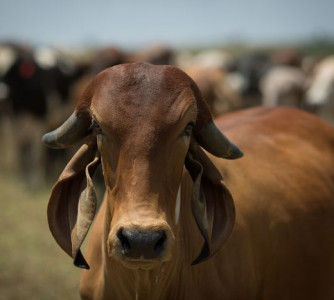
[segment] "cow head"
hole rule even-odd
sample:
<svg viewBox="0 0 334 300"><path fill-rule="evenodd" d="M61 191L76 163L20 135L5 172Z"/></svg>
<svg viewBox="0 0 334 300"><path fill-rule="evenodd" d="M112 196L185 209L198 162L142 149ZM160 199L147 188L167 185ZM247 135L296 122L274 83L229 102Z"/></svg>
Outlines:
<svg viewBox="0 0 334 300"><path fill-rule="evenodd" d="M174 243L177 197L184 166L188 169L194 183L193 187L192 212L205 242L200 254L194 263L199 263L216 253L231 233L234 222L234 207L232 198L224 184L220 175L199 145L215 156L230 159L241 157L243 153L223 135L214 124L209 110L196 85L187 75L178 69L170 66L156 66L146 63L136 63L116 66L108 69L98 75L87 88L70 118L59 128L43 136L44 143L55 148L68 147L82 140L86 141L66 167L53 189L48 208L48 220L51 231L59 245L74 258L75 265L89 268L80 251L80 247L86 235L95 213L96 198L91 177L101 158L106 188L108 231L106 238L109 255L130 268L151 268L157 263L169 260Z"/></svg>

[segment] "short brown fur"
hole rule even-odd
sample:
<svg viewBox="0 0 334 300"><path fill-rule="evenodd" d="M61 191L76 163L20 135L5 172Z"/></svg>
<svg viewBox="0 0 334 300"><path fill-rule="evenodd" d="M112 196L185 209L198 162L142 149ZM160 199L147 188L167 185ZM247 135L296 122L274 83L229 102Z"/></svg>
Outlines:
<svg viewBox="0 0 334 300"><path fill-rule="evenodd" d="M212 117L204 114L198 90L184 73L172 67L158 67L146 64L132 64L109 69L97 77L91 101L80 105L93 116L98 124L97 142L102 161L107 191L90 236L86 256L91 269L83 271L80 289L82 299L90 300L123 299L163 299L290 300L329 300L334 298L334 150L334 129L313 116L295 109L285 108L272 109L258 108L233 113L216 120L218 127L240 146L246 156L236 161L223 160L203 151L198 145L195 134L188 138L183 129L191 122L197 122L195 127L205 127ZM161 257L151 262L145 261L128 262L122 255L116 233L119 227L164 229L167 233L167 242ZM210 248L211 254L202 262L194 266L190 265L202 250L204 235L208 236L204 244ZM179 223L175 223L175 200L180 182L182 191ZM201 178L198 195L193 196L197 178ZM205 211L200 209L201 203L206 203ZM234 226L231 236L228 228ZM234 205L236 214L234 225Z"/></svg>

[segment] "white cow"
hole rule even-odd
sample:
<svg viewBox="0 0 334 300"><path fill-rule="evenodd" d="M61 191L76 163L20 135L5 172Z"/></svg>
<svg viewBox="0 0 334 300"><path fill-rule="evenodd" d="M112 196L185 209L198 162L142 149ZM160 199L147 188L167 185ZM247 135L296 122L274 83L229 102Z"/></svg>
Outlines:
<svg viewBox="0 0 334 300"><path fill-rule="evenodd" d="M263 105L266 106L271 106L271 107L280 105L295 106L297 107L300 106L303 96L305 88L306 82L306 77L304 73L299 68L291 66L285 66L281 65L279 66L275 66L270 69L261 81L260 88L263 98Z"/></svg>
<svg viewBox="0 0 334 300"><path fill-rule="evenodd" d="M312 107L320 117L324 119L333 123L334 94L334 54L324 59L316 66L313 77L308 90L306 94L305 101L307 105Z"/></svg>

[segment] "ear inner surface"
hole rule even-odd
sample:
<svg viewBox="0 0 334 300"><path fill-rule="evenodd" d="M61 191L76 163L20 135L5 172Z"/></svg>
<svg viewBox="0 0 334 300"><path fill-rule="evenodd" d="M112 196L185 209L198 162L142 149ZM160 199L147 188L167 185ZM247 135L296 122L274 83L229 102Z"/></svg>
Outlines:
<svg viewBox="0 0 334 300"><path fill-rule="evenodd" d="M75 259L75 264L84 267L88 267L81 258L79 249L86 235L94 216L96 204L96 199L91 177L99 163L99 159L96 155L97 150L96 141L94 137L80 148L67 165L54 186L49 200L48 209L48 221L50 230L58 244L64 251Z"/></svg>
<svg viewBox="0 0 334 300"><path fill-rule="evenodd" d="M233 229L235 218L235 212L233 200L231 195L224 183L221 175L200 147L192 145L186 157L185 164L194 182L193 189L193 195L191 204L193 214L199 229L204 239L204 244L198 257L194 260L193 265L197 264L206 260L219 251L230 235Z"/></svg>
<svg viewBox="0 0 334 300"><path fill-rule="evenodd" d="M96 210L96 206L97 200L95 190L92 181L91 176L93 175L100 160L97 155L92 162L88 164L85 171L86 177L86 188L82 191L79 199L77 220L71 234L72 248L72 256L74 259L74 264L79 267L89 268L88 264L83 262L85 261L81 253L79 255L80 248L86 236L94 218ZM83 259L79 259L80 256Z"/></svg>
<svg viewBox="0 0 334 300"><path fill-rule="evenodd" d="M194 218L201 233L204 239L204 244L202 248L201 252L199 256L195 261L200 257L208 257L210 254L210 250L209 246L210 244L210 233L208 221L206 217L207 212L206 211L206 203L205 196L201 188L201 177L202 179L203 168L200 163L193 159L192 154L188 153L185 161L185 165L189 172L192 178L193 182L193 191L191 203L192 210Z"/></svg>

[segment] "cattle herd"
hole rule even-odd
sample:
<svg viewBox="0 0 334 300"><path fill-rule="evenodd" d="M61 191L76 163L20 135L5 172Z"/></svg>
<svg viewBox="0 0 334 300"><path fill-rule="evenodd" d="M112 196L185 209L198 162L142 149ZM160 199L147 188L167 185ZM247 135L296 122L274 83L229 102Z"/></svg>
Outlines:
<svg viewBox="0 0 334 300"><path fill-rule="evenodd" d="M334 57L304 57L294 50L283 50L270 54L251 51L237 55L226 51L214 50L207 50L196 53L184 51L177 51L161 45L155 45L137 51L127 52L115 47L107 47L84 51L76 51L60 48L42 46L34 47L17 43L1 43L0 48L0 128L2 148L0 165L22 175L28 185L33 188L42 186L48 178L56 176L62 163L68 159L68 153L44 149L40 142L42 133L60 124L73 108L76 100L93 77L105 68L124 63L146 61L155 64L171 64L179 67L195 80L215 117L227 112L258 105L271 106L288 105L302 108L313 112L330 122L333 122L334 104Z"/></svg>
<svg viewBox="0 0 334 300"><path fill-rule="evenodd" d="M178 66L194 79L210 107L214 118L227 112L257 105L272 106L286 105L298 107L311 111L330 122L333 122L334 72L334 57L304 57L294 50L283 50L270 54L250 51L236 55L227 51L207 50L196 53L184 51L177 51L161 45L155 45L137 51L129 52L113 47L76 51L60 48L42 46L34 47L17 43L1 43L0 48L0 123L1 143L3 144L0 163L2 167L9 168L18 174L23 175L28 185L33 188L42 186L48 178L56 176L62 163L69 157L65 151L59 153L52 150L47 150L39 143L42 133L60 124L73 108L76 100L82 92L84 88L97 73L108 67L119 64L140 61L146 61L155 64L170 64Z"/></svg>
<svg viewBox="0 0 334 300"><path fill-rule="evenodd" d="M39 188L66 166L52 190L48 208L48 220L51 232L61 248L72 257L75 265L84 269L80 289L82 299L299 299L334 299L334 204L332 198L334 190L334 131L331 127L334 123L334 56L320 57L304 56L292 48L270 52L250 51L238 54L220 50L178 51L159 45L132 52L112 47L83 51L51 47L31 47L22 44L4 43L0 45L0 166L18 173L31 188ZM99 213L95 216L97 201L91 177L101 163L106 191ZM85 256L79 250L95 217L96 219ZM289 106L294 108L273 108L278 106Z"/></svg>

